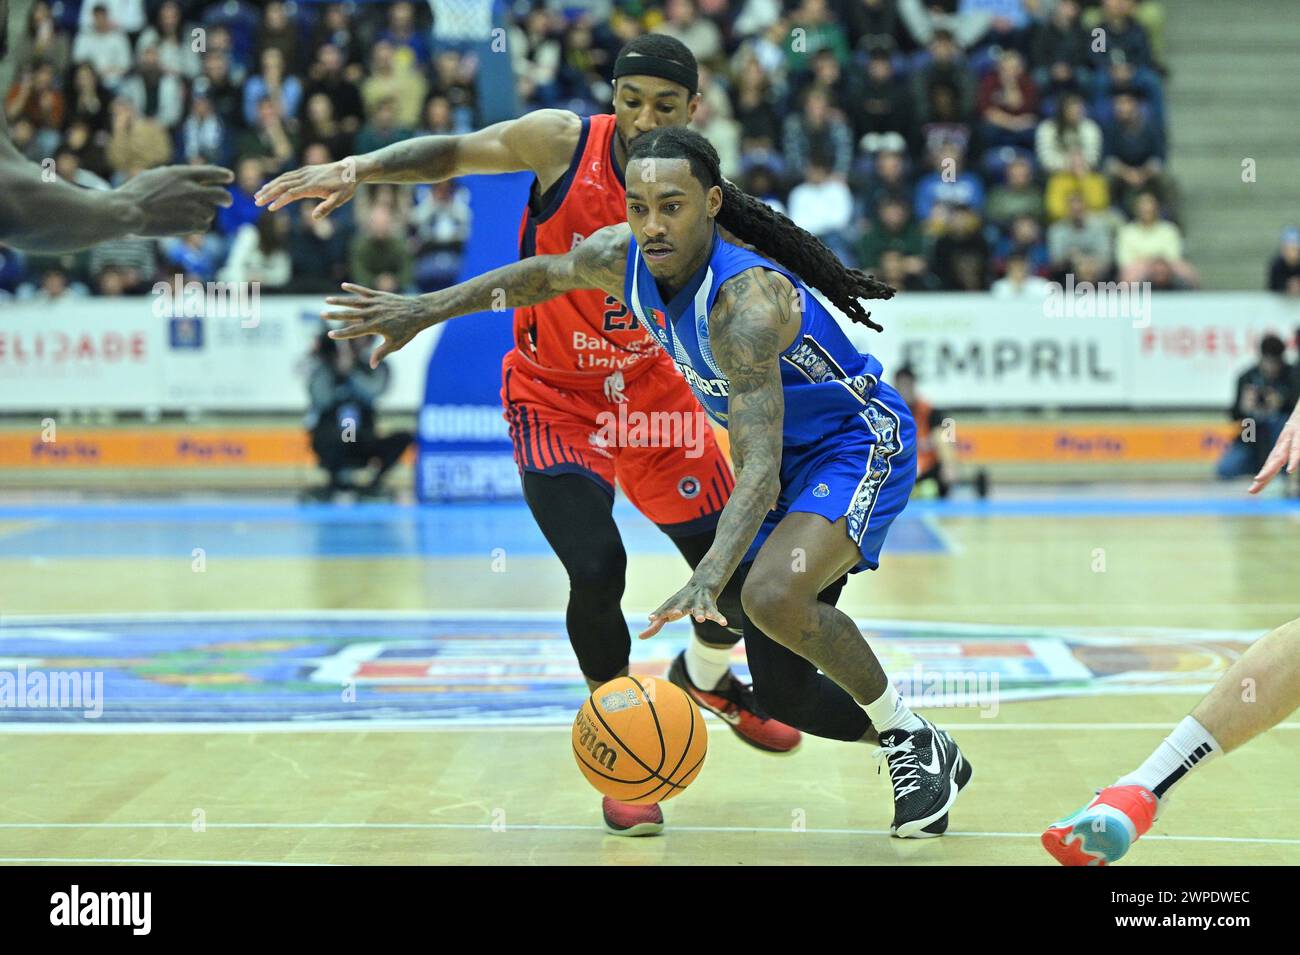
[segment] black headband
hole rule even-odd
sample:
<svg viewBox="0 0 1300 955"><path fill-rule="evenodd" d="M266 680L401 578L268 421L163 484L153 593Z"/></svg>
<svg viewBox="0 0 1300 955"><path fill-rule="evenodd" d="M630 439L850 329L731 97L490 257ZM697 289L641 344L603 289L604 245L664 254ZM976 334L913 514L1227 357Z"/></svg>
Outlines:
<svg viewBox="0 0 1300 955"><path fill-rule="evenodd" d="M655 55L633 52L624 52L617 57L612 76L616 79L626 75L646 75L659 77L686 87L691 97L696 93L698 85L698 73L696 67L684 64Z"/></svg>

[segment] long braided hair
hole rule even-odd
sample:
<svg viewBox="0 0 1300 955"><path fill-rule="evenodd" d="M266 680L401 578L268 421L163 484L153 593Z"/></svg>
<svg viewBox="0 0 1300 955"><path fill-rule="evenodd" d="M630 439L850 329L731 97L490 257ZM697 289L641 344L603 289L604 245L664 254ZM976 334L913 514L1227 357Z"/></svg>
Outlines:
<svg viewBox="0 0 1300 955"><path fill-rule="evenodd" d="M859 270L847 268L824 243L760 200L748 194L721 176L718 154L705 137L685 127L661 127L636 137L629 152L629 160L643 158L685 159L689 164L692 174L707 188L720 186L724 197L716 222L737 238L819 290L853 321L883 332L860 302L864 299L889 299L896 293L894 288Z"/></svg>

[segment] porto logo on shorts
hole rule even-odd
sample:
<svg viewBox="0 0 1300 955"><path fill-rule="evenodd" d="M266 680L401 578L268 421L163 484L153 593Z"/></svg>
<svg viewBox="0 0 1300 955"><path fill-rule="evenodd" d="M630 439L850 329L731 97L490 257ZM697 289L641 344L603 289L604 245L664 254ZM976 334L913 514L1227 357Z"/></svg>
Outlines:
<svg viewBox="0 0 1300 955"><path fill-rule="evenodd" d="M829 487L824 483L820 483L812 491L814 497L823 498L829 495Z"/></svg>
<svg viewBox="0 0 1300 955"><path fill-rule="evenodd" d="M682 497L689 500L695 498L700 492L701 486L699 481L696 477L687 476L680 480L678 486L678 490Z"/></svg>

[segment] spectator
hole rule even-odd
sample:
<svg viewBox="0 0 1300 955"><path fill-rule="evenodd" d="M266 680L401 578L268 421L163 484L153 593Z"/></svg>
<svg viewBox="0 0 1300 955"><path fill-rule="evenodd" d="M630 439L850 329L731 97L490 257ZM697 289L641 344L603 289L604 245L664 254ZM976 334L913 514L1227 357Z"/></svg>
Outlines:
<svg viewBox="0 0 1300 955"><path fill-rule="evenodd" d="M354 83L361 77L365 46L351 23L346 4L339 2L326 4L312 39L311 48L320 51L326 46L332 46L339 53L345 68L342 75ZM341 109L339 115L346 115Z"/></svg>
<svg viewBox="0 0 1300 955"><path fill-rule="evenodd" d="M65 111L64 96L56 86L53 68L48 63L38 63L28 70L24 70L21 76L12 86L6 101L6 113L10 122L23 118L32 124L40 152L47 157L58 148Z"/></svg>
<svg viewBox="0 0 1300 955"><path fill-rule="evenodd" d="M65 134L64 144L62 148L75 155L79 167L94 174L102 179L107 180L111 178L112 172L105 150L99 144L90 126L83 119L75 119L69 126Z"/></svg>
<svg viewBox="0 0 1300 955"><path fill-rule="evenodd" d="M970 48L986 33L989 25L987 17L982 14L958 14L960 0L898 0L898 12L910 36L918 46L928 46L939 33L947 34L962 48Z"/></svg>
<svg viewBox="0 0 1300 955"><path fill-rule="evenodd" d="M202 70L202 61L199 54L194 48L194 28L183 23L180 4L174 0L166 0L158 9L154 24L144 29L136 43L136 55L138 60L142 51L147 48L156 48L163 73L189 81L198 77Z"/></svg>
<svg viewBox="0 0 1300 955"><path fill-rule="evenodd" d="M78 63L88 62L108 89L113 92L131 67L132 62L131 49L125 33L122 29L115 27L110 19L107 4L102 0L97 0L92 4L84 4L82 11L82 25L73 45L73 62ZM90 23L87 27L86 11L91 13Z"/></svg>
<svg viewBox="0 0 1300 955"><path fill-rule="evenodd" d="M146 46L140 51L136 68L130 72L120 85L119 95L128 99L135 105L137 113L169 129L178 125L182 119L184 100L184 88L181 81L175 76L164 72L160 60L160 52L158 46Z"/></svg>
<svg viewBox="0 0 1300 955"><path fill-rule="evenodd" d="M914 135L910 99L906 86L895 74L892 58L886 50L877 50L872 53L868 61L865 82L860 92L860 105L856 111L855 135L859 138L870 133L897 132L910 140Z"/></svg>
<svg viewBox="0 0 1300 955"><path fill-rule="evenodd" d="M388 386L391 369L387 362L371 370L365 347L354 340L335 341L322 331L317 340L308 377L310 408L305 424L319 464L328 474L327 485L307 492L309 498L328 502L341 492L352 491L363 497L374 497L379 494L383 478L399 460L413 439L411 432L398 432L381 438L377 435L375 402ZM352 473L373 465L376 470L366 484L355 484Z"/></svg>
<svg viewBox="0 0 1300 955"><path fill-rule="evenodd" d="M526 16L522 25L513 25L510 30L509 48L512 56L512 67L516 80L518 97L522 103L546 106L554 102L558 95L558 74L562 59L562 46L552 27L552 15L540 6L532 9Z"/></svg>
<svg viewBox="0 0 1300 955"><path fill-rule="evenodd" d="M431 47L428 30L416 28L414 8L408 0L403 0L389 6L387 28L379 35L379 39L392 45L398 58L405 61L401 66L408 69L424 69L431 60Z"/></svg>
<svg viewBox="0 0 1300 955"><path fill-rule="evenodd" d="M1138 192L1151 191L1160 196L1165 196L1163 175L1165 154L1164 134L1149 115L1144 114L1135 96L1130 93L1122 93L1114 100L1114 115L1104 134L1105 171L1109 178L1112 197L1119 205L1127 207Z"/></svg>
<svg viewBox="0 0 1300 955"><path fill-rule="evenodd" d="M862 268L868 271L879 268L883 254L887 251L896 251L902 255L902 268L909 277L919 278L925 275L928 269L924 254L924 241L920 228L912 219L909 204L899 198L887 197L882 202L877 213L876 222L864 230L858 245L858 259Z"/></svg>
<svg viewBox="0 0 1300 955"><path fill-rule="evenodd" d="M887 51L895 48L898 29L898 19L895 0L846 0L843 6L843 18L846 24L849 43L854 49L864 52Z"/></svg>
<svg viewBox="0 0 1300 955"><path fill-rule="evenodd" d="M364 232L354 239L350 253L350 274L356 283L381 291L404 293L411 287L413 260L411 253L393 221L392 211L385 205L375 205L369 211Z"/></svg>
<svg viewBox="0 0 1300 955"><path fill-rule="evenodd" d="M256 283L264 290L280 290L287 286L291 278L291 261L288 249L289 218L264 211L255 224L244 224L237 231L225 265L218 274L222 281L239 284Z"/></svg>
<svg viewBox="0 0 1300 955"><path fill-rule="evenodd" d="M259 105L265 98L275 102L279 116L286 120L297 116L303 94L302 83L296 76L286 75L284 55L277 47L268 47L261 52L261 73L251 78L243 85L244 121L251 127L259 124Z"/></svg>
<svg viewBox="0 0 1300 955"><path fill-rule="evenodd" d="M85 297L90 292L82 282L72 281L65 270L56 266L46 269L40 276L38 286L25 285L19 288L18 299L38 304L52 304L77 300Z"/></svg>
<svg viewBox="0 0 1300 955"><path fill-rule="evenodd" d="M64 76L71 61L69 37L60 27L52 15L50 3L45 0L37 0L32 5L27 22L27 29L13 38L11 54L16 74L38 62L49 63L57 76Z"/></svg>
<svg viewBox="0 0 1300 955"><path fill-rule="evenodd" d="M918 182L915 199L915 213L918 220L926 224L932 232L942 232L942 225L954 207L961 206L978 211L982 210L984 203L983 185L978 177L963 169L963 155L953 147L942 149L935 159L935 171Z"/></svg>
<svg viewBox="0 0 1300 955"><path fill-rule="evenodd" d="M306 101L305 116L301 129L301 141L304 146L319 143L323 143L332 155L341 157L351 155L356 151L354 148L355 138L335 117L333 100L324 93L318 92L309 96Z"/></svg>
<svg viewBox="0 0 1300 955"><path fill-rule="evenodd" d="M89 254L88 270L94 282L102 289L106 287L111 291L102 294L143 294L152 287L157 271L157 259L154 241L146 238L128 237L101 243L93 247Z"/></svg>
<svg viewBox="0 0 1300 955"><path fill-rule="evenodd" d="M806 165L806 180L795 187L790 192L788 215L797 225L821 239L843 259L847 258L848 230L853 214L853 198L845 182L833 174L829 158L815 153Z"/></svg>
<svg viewBox="0 0 1300 955"><path fill-rule="evenodd" d="M172 144L166 130L156 121L139 115L133 101L123 95L113 99L111 110L111 132L106 151L106 158L114 171L119 174L133 175L139 171L168 163L172 156Z"/></svg>
<svg viewBox="0 0 1300 955"><path fill-rule="evenodd" d="M1164 273L1158 266L1163 262L1175 279L1190 287L1197 285L1197 273L1183 258L1181 233L1174 224L1160 219L1158 201L1152 193L1141 193L1136 200L1136 220L1121 227L1118 231L1116 245L1116 261L1120 269L1120 280L1128 282L1151 281L1153 269L1163 277Z"/></svg>
<svg viewBox="0 0 1300 955"><path fill-rule="evenodd" d="M74 68L67 112L70 124L76 121L83 121L95 132L108 129L110 116L109 105L111 97L97 76L93 67L88 63L81 63Z"/></svg>
<svg viewBox="0 0 1300 955"><path fill-rule="evenodd" d="M316 219L311 216L321 201L312 199L299 203L289 238L292 277L289 291L302 294L323 294L337 292L341 283L348 280L347 270L348 252L351 237L344 217L334 215Z"/></svg>
<svg viewBox="0 0 1300 955"><path fill-rule="evenodd" d="M1069 197L1069 213L1067 217L1051 225L1048 230L1048 253L1053 272L1060 275L1074 274L1077 281L1098 281L1110 273L1112 261L1111 232L1102 221L1100 215L1089 211L1081 194L1075 193Z"/></svg>
<svg viewBox="0 0 1300 955"><path fill-rule="evenodd" d="M253 197L264 181L262 165L258 158L246 157L239 160L236 167L236 180L230 191L233 201L230 207L218 208L215 219L215 225L218 232L231 241L240 227L246 224L256 223L263 213L256 205Z"/></svg>
<svg viewBox="0 0 1300 955"><path fill-rule="evenodd" d="M1269 290L1286 294L1290 296L1300 296L1300 228L1289 227L1283 230L1279 251L1271 263L1268 282Z"/></svg>
<svg viewBox="0 0 1300 955"><path fill-rule="evenodd" d="M1043 240L1041 227L1038 220L1031 216L1018 216L1012 222L1009 231L998 239L995 252L994 267L997 273L1005 272L1009 260L1014 257L1026 260L1030 274L1042 276L1048 272L1049 260L1047 248Z"/></svg>
<svg viewBox="0 0 1300 955"><path fill-rule="evenodd" d="M732 179L738 176L741 166L741 158L740 125L733 118L715 112L715 99L705 96L700 101L691 123L692 127L706 137L714 147L719 157L720 169L724 177ZM722 102L727 103L725 95Z"/></svg>
<svg viewBox="0 0 1300 955"><path fill-rule="evenodd" d="M1032 31L1031 46L1031 62L1039 85L1067 83L1071 85L1077 84L1079 72L1087 68L1090 57L1088 33L1081 27L1079 3L1075 0L1058 0L1049 18L1036 24Z"/></svg>
<svg viewBox="0 0 1300 955"><path fill-rule="evenodd" d="M1043 302L1046 298L1052 283L1033 272L1030 261L1026 256L1020 253L1012 253L1005 261L1005 275L992 283L991 293L994 298L1005 300L1021 299Z"/></svg>
<svg viewBox="0 0 1300 955"><path fill-rule="evenodd" d="M923 123L931 121L930 108L933 101L932 92L936 86L944 86L953 94L956 116L962 120L972 115L975 101L974 83L961 52L951 33L944 28L935 32L928 46L931 60L914 74L912 95L914 108L919 122Z"/></svg>
<svg viewBox="0 0 1300 955"><path fill-rule="evenodd" d="M212 233L194 233L183 237L169 237L160 243L161 255L168 266L179 271L185 281L209 282L215 279L224 254L224 245L218 236Z"/></svg>
<svg viewBox="0 0 1300 955"><path fill-rule="evenodd" d="M893 249L886 249L881 252L876 269L876 278L897 290L908 291L920 291L932 287L926 285L921 276L909 274L905 265L905 258L900 251Z"/></svg>
<svg viewBox="0 0 1300 955"><path fill-rule="evenodd" d="M1032 148L1035 128L1038 124L1038 95L1035 85L1025 72L1024 62L1019 52L1013 49L1005 49L998 60L997 70L984 76L979 93L979 108L983 121L982 130L985 147L1013 146Z"/></svg>
<svg viewBox="0 0 1300 955"><path fill-rule="evenodd" d="M182 124L180 132L181 157L182 161L224 165L228 160L228 141L224 124L216 114L210 97L202 93L196 93L192 99L190 112Z"/></svg>
<svg viewBox="0 0 1300 955"><path fill-rule="evenodd" d="M349 134L355 134L364 120L364 107L359 87L345 76L344 53L334 44L326 44L317 50L317 60L311 67L304 93L310 109L310 100L322 95L330 102L334 116L341 129Z"/></svg>
<svg viewBox="0 0 1300 955"><path fill-rule="evenodd" d="M667 0L665 9L666 20L657 28L657 32L665 34L682 42L701 63L709 63L720 59L724 51L722 33L715 22L699 15L693 0Z"/></svg>
<svg viewBox="0 0 1300 955"><path fill-rule="evenodd" d="M421 187L409 217L417 241L416 283L421 292L435 291L455 283L459 274L464 246L469 236L471 213L468 192L450 180Z"/></svg>
<svg viewBox="0 0 1300 955"><path fill-rule="evenodd" d="M86 31L93 28L99 21L99 9L103 8L105 16L112 28L130 34L139 33L146 25L144 0L95 0L81 4L79 31Z"/></svg>
<svg viewBox="0 0 1300 955"><path fill-rule="evenodd" d="M853 140L848 126L842 117L832 112L825 93L817 89L811 89L806 96L802 112L786 117L784 132L784 156L787 166L794 169L807 168L814 153L826 157L834 174L842 179L847 179L852 162Z"/></svg>
<svg viewBox="0 0 1300 955"><path fill-rule="evenodd" d="M777 149L783 142L783 130L778 107L768 76L763 70L757 58L752 55L742 56L739 78L734 87L734 117L740 125L742 148L745 152L761 150L771 151Z"/></svg>
<svg viewBox="0 0 1300 955"><path fill-rule="evenodd" d="M196 94L206 95L212 101L214 112L228 130L232 132L244 128L243 105L243 94L239 84L232 79L230 58L223 52L210 52L203 59L203 74L195 81L193 89Z"/></svg>
<svg viewBox="0 0 1300 955"><path fill-rule="evenodd" d="M266 96L258 103L255 123L237 137L237 152L241 157L259 159L263 176L270 177L286 168L297 153L297 143L295 135L288 130L279 109L278 102Z"/></svg>
<svg viewBox="0 0 1300 955"><path fill-rule="evenodd" d="M1025 158L1019 157L1007 164L1004 175L1004 182L990 190L986 206L986 218L992 224L1002 229L1008 228L1012 220L1018 216L1029 216L1040 221L1043 217L1043 203L1042 190L1034 180L1032 164Z"/></svg>
<svg viewBox="0 0 1300 955"><path fill-rule="evenodd" d="M803 31L797 34L792 33L790 42L785 43L785 67L790 74L797 74L811 71L813 56L823 49L830 50L842 66L848 66L850 49L847 37L843 29L833 17L827 0L801 0L790 16L791 30ZM795 37L802 42L794 42Z"/></svg>
<svg viewBox="0 0 1300 955"><path fill-rule="evenodd" d="M871 179L866 190L866 210L878 210L885 198L892 198L907 203L910 207L913 202L913 186L908 175L904 153L899 149L883 149L875 154Z"/></svg>
<svg viewBox="0 0 1300 955"><path fill-rule="evenodd" d="M1146 32L1133 17L1133 0L1103 0L1102 6L1103 14L1100 25L1104 32L1106 42L1103 49L1092 49L1093 64L1099 69L1105 69L1109 58L1117 52L1121 53L1124 61L1136 67L1152 66L1150 45Z"/></svg>
<svg viewBox="0 0 1300 955"><path fill-rule="evenodd" d="M373 115L380 103L391 98L394 102L396 126L411 130L419 123L421 109L428 85L422 74L416 70L402 67L395 59L392 44L381 42L374 46L371 75L361 84L362 100L368 115Z"/></svg>
<svg viewBox="0 0 1300 955"><path fill-rule="evenodd" d="M355 149L359 153L364 154L412 137L412 130L398 126L398 104L395 98L390 97L378 102L371 111L371 117L361 129L356 139Z"/></svg>
<svg viewBox="0 0 1300 955"><path fill-rule="evenodd" d="M1233 406L1228 414L1240 425L1238 435L1225 451L1216 467L1217 477L1224 479L1255 474L1260 469L1297 399L1294 370L1285 361L1285 344L1277 335L1267 334L1260 339L1260 360L1238 378Z"/></svg>
<svg viewBox="0 0 1300 955"><path fill-rule="evenodd" d="M264 5L262 21L257 32L256 56L259 63L265 64L265 55L268 50L278 51L280 64L287 73L296 74L303 65L299 57L297 29L287 15L284 3L279 0L271 0Z"/></svg>
<svg viewBox="0 0 1300 955"><path fill-rule="evenodd" d="M943 225L941 234L934 244L933 265L941 289L948 291L980 291L988 288L989 256L988 244L982 233L979 212L966 204L956 204Z"/></svg>
<svg viewBox="0 0 1300 955"><path fill-rule="evenodd" d="M1110 201L1106 179L1096 171L1101 158L1102 134L1097 124L1086 115L1083 97L1070 93L1059 101L1056 115L1040 123L1036 131L1035 146L1039 164L1048 174L1045 196L1045 208L1049 219L1054 221L1066 215L1069 194L1081 192L1089 209L1100 211L1109 207Z"/></svg>

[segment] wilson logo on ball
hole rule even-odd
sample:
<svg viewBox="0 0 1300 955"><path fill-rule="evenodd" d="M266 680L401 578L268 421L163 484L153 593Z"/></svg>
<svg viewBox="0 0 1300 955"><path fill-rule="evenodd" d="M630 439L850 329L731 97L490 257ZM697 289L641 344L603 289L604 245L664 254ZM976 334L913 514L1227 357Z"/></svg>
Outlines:
<svg viewBox="0 0 1300 955"><path fill-rule="evenodd" d="M617 753L603 742L597 740L598 730L594 725L580 715L579 720L579 743L592 757L597 763L610 770L614 769L617 758Z"/></svg>

